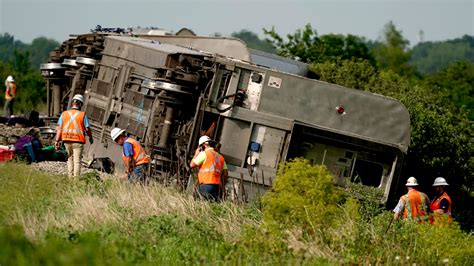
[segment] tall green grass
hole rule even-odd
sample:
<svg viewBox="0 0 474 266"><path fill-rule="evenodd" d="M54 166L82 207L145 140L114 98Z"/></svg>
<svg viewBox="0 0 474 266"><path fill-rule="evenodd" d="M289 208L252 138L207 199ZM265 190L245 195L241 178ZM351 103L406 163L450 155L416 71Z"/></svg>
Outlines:
<svg viewBox="0 0 474 266"><path fill-rule="evenodd" d="M331 177L325 168L314 168L305 161L296 161L282 166L273 191L263 196L263 210L258 209L259 204L236 205L229 202L219 204L193 200L191 196L157 184L144 187L123 183L118 180L99 180L95 174L88 174L75 179L39 172L21 164L0 164L0 265L139 265L144 264L173 265L177 264L248 265L311 265L351 263L368 264L442 264L447 260L449 264L470 265L474 259L473 235L461 231L456 224L444 227L434 227L427 225L404 225L395 223L386 231L391 214L367 203L345 198L331 185Z"/></svg>

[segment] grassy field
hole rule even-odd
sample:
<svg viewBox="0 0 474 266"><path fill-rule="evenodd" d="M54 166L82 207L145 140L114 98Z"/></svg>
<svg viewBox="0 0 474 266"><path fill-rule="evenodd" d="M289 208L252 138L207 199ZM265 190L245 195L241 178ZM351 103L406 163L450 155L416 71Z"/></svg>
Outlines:
<svg viewBox="0 0 474 266"><path fill-rule="evenodd" d="M157 184L143 187L132 185L116 180L98 180L94 174L88 174L76 179L35 171L25 164L0 164L0 261L0 265L115 265L160 264L265 265L331 265L344 263L373 264L435 264L472 265L474 261L474 244L472 235L460 230L456 224L435 227L428 225L404 225L395 223L386 231L391 214L366 203L360 203L352 199L342 199L335 189L327 188L330 182L322 181L305 195L298 191L280 191L277 182L274 192L267 194L260 205L255 203L241 206L228 202L219 204L195 201L191 196ZM288 168L281 176L281 187L293 177L320 178L327 174L324 169L306 173L307 166L297 164ZM338 204L321 201L321 197L337 199ZM294 171L297 175L286 177Z"/></svg>

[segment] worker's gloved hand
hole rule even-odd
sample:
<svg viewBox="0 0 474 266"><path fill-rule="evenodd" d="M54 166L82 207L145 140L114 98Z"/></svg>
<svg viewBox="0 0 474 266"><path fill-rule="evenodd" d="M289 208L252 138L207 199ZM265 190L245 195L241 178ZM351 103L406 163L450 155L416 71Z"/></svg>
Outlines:
<svg viewBox="0 0 474 266"><path fill-rule="evenodd" d="M54 146L56 150L59 150L60 144L60 142L59 141L55 141Z"/></svg>
<svg viewBox="0 0 474 266"><path fill-rule="evenodd" d="M93 138L92 137L90 138L89 139L90 144L93 144L94 142Z"/></svg>

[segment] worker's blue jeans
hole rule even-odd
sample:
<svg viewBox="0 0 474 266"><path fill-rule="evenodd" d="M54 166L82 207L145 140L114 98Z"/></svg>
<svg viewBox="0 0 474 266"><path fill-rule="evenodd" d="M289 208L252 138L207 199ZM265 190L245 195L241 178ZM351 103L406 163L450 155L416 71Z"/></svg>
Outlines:
<svg viewBox="0 0 474 266"><path fill-rule="evenodd" d="M195 197L197 198L201 198L206 200L215 201L219 201L221 197L220 196L220 185L214 184L202 184L198 186L197 193L195 193Z"/></svg>
<svg viewBox="0 0 474 266"><path fill-rule="evenodd" d="M132 171L132 172L128 174L128 181L131 183L144 183L148 180L146 180L148 164L143 164L136 166Z"/></svg>

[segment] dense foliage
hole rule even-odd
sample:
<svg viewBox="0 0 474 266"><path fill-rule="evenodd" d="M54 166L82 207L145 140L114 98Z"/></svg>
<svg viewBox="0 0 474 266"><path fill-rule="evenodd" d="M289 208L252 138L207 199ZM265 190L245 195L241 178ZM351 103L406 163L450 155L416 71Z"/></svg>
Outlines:
<svg viewBox="0 0 474 266"><path fill-rule="evenodd" d="M192 200L191 196L154 184L145 187L126 184L114 179L98 180L95 174L87 174L75 179L35 171L25 165L0 163L0 265L157 265L195 264L206 265L253 265L390 264L402 264L433 265L445 263L457 265L468 265L474 258L473 235L461 231L456 223L442 227L394 223L389 227L391 214L367 203L348 198L342 200L341 195L332 184L328 170L321 166L310 166L308 161L299 160L283 165L276 180L275 189L263 197L263 214L256 203L242 206L227 202L219 204ZM313 197L303 197L301 193L309 193Z"/></svg>
<svg viewBox="0 0 474 266"><path fill-rule="evenodd" d="M424 74L433 74L438 72L447 67L451 64L460 61L466 61L474 64L474 36L465 35L461 38L439 42L422 42L414 46L411 51L410 63L416 67L418 71Z"/></svg>
<svg viewBox="0 0 474 266"><path fill-rule="evenodd" d="M378 69L383 70L389 70L397 74L404 76L412 76L414 73L414 68L409 63L411 53L408 48L409 41L403 37L402 32L401 33L391 21L385 25L382 36L374 46L371 53L374 54L377 64Z"/></svg>
<svg viewBox="0 0 474 266"><path fill-rule="evenodd" d="M298 60L304 62L321 62L339 59L346 59L361 58L373 63L373 58L369 51L364 38L352 35L329 34L318 36L317 31L312 28L310 24L307 24L304 29L298 30L293 34L287 34L287 41L277 33L273 27L271 30L264 29L264 33L269 37L268 41L270 41L276 48L277 53L282 56Z"/></svg>
<svg viewBox="0 0 474 266"><path fill-rule="evenodd" d="M277 225L285 228L297 225L315 232L321 226L326 226L331 223L337 210L335 203L339 202L340 195L334 185L334 178L327 168L321 165L313 166L306 160L297 159L290 163L281 165L277 173L278 178L273 186L271 191L265 194L262 202L266 207L264 210L264 217L268 220L274 221Z"/></svg>
<svg viewBox="0 0 474 266"><path fill-rule="evenodd" d="M10 63L0 62L1 91L2 95L0 98L0 105L3 109L4 103L4 99L3 95L5 90L4 82L7 76L11 75L14 77L17 88L17 98L15 99L14 110L14 115L26 114L33 109L40 110L45 109L46 95L45 81L38 70L32 69L30 64L28 61L28 53L21 53L17 52L14 56L14 64Z"/></svg>
<svg viewBox="0 0 474 266"><path fill-rule="evenodd" d="M23 54L27 54L28 60L33 69L38 69L41 63L43 63L47 61L50 52L55 48L59 46L59 43L55 40L44 37L38 37L34 39L31 44L26 44L18 40L15 40L14 36L7 33L3 33L5 34L0 34L0 61L5 62L15 62L15 52Z"/></svg>
<svg viewBox="0 0 474 266"><path fill-rule="evenodd" d="M273 46L268 42L259 38L257 34L248 30L240 30L242 31L232 33L231 36L243 40L249 48L259 50L265 52L271 53L275 53L275 50Z"/></svg>
<svg viewBox="0 0 474 266"><path fill-rule="evenodd" d="M474 63L470 63L467 61L460 61L451 64L437 73L427 76L426 81L426 85L444 94L458 107L463 109L469 113L469 118L472 122L474 119Z"/></svg>
<svg viewBox="0 0 474 266"><path fill-rule="evenodd" d="M2 97L0 97L0 104L2 108L4 104L4 87L3 83L8 75L13 75L17 88L17 98L14 107L14 113L18 115L20 113L25 114L33 109L43 109L46 99L46 91L44 85L44 80L40 74L39 69L40 63L46 62L49 52L59 45L57 42L44 37L40 37L33 40L32 44L25 44L17 40L12 36L7 33L0 35L0 76L2 91Z"/></svg>

